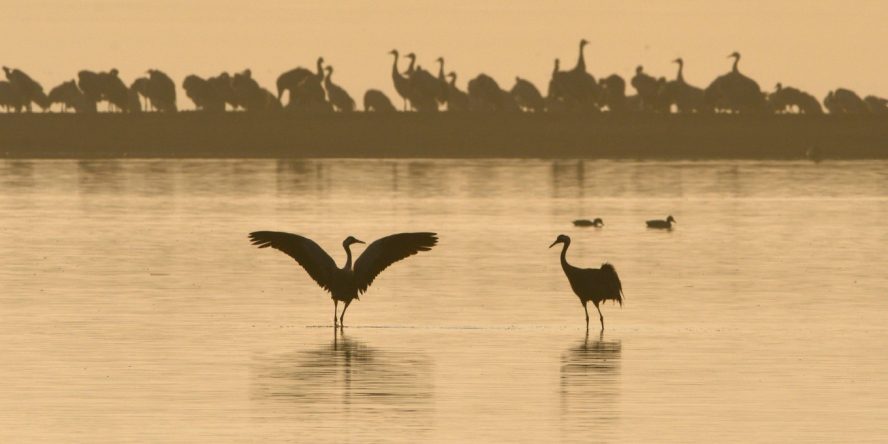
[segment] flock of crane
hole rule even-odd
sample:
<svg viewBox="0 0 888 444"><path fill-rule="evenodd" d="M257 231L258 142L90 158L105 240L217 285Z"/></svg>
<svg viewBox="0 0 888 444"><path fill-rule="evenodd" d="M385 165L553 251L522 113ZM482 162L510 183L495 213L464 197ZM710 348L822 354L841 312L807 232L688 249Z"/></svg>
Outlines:
<svg viewBox="0 0 888 444"><path fill-rule="evenodd" d="M403 57L411 60L405 72L399 69L399 51L393 50L392 80L396 91L403 100L403 109L421 112L553 112L566 111L623 113L627 112L690 113L726 112L735 113L785 113L824 114L824 108L831 114L888 114L888 100L871 95L864 98L843 87L830 92L822 101L799 89L778 84L773 92L763 92L758 83L739 71L740 54L736 52L727 57L734 58L732 70L716 79L704 89L688 84L683 77L684 61L680 58L673 61L678 67L676 78L672 80L650 76L639 65L630 83L637 93L628 96L626 81L617 74L597 79L585 69L584 48L589 42L580 40L577 64L571 70L562 70L556 58L546 96L530 82L517 76L511 90L502 89L494 79L484 74L469 80L465 91L458 89L456 72L445 73L443 58L438 58L438 76L420 67L413 52ZM59 103L63 112L96 113L100 102L107 102L107 110L116 112L177 111L176 86L172 79L161 71L151 70L127 87L115 69L105 72L79 71L76 80L67 81L45 93L42 86L21 70L3 67L8 81L0 81L0 107L8 112L31 111L33 103L45 111ZM356 110L356 103L346 90L332 81L334 69L319 58L315 70L299 67L281 74L276 81L277 94L262 87L252 77L249 69L232 76L224 72L215 77L205 78L189 74L181 86L199 111L223 112L229 109L251 112L351 112ZM364 110L370 112L394 112L398 109L382 91L370 88L363 97ZM288 95L286 105L283 101L285 91Z"/></svg>

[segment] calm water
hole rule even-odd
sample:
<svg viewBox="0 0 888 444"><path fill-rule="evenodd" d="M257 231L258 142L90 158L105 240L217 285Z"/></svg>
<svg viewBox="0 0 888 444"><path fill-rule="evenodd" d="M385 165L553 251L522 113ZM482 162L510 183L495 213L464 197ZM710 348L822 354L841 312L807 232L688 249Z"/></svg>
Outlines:
<svg viewBox="0 0 888 444"><path fill-rule="evenodd" d="M0 170L0 442L32 443L485 442L738 442L885 442L888 438L888 353L888 162L806 162L332 161L2 161ZM340 242L349 234L368 241L399 231L436 231L440 237L439 247L388 268L347 314L344 334L333 334L331 301L291 259L278 251L251 248L245 234L262 229L296 232L316 240L341 265L346 258ZM625 287L626 305L603 307L607 330L586 335L583 312L560 267L558 248L547 248L561 232L574 239L567 260L580 267L614 263ZM673 231L646 230L643 221L672 214L679 223ZM603 217L603 229L574 228L571 219Z"/></svg>

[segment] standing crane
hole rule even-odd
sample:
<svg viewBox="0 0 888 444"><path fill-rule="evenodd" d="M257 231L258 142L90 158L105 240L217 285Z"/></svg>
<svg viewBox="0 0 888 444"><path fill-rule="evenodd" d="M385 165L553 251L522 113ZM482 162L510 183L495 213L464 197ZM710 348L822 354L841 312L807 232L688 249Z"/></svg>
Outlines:
<svg viewBox="0 0 888 444"><path fill-rule="evenodd" d="M423 251L429 251L437 242L436 233L423 232L411 233L400 233L381 238L371 243L352 265L352 256L349 245L363 242L351 236L342 241L347 254L347 260L343 268L338 268L332 258L315 242L302 236L283 232L258 231L248 234L252 244L262 248L272 247L285 253L297 261L319 286L331 293L331 297L334 301L334 328L337 324L338 302L343 301L345 306L338 320L339 326L343 325L345 312L352 301L359 298L359 293L363 294L382 271L394 263Z"/></svg>
<svg viewBox="0 0 888 444"><path fill-rule="evenodd" d="M561 264L574 292L580 299L586 314L586 324L588 332L589 318L587 304L590 300L594 304L599 313L602 330L604 329L603 316L600 311L599 304L603 301L612 300L618 302L622 307L623 297L622 285L615 269L610 263L603 263L600 269L575 267L566 262L566 253L571 241L569 237L561 234L549 248L559 243L563 244L561 255Z"/></svg>
<svg viewBox="0 0 888 444"><path fill-rule="evenodd" d="M394 59L392 69L392 77L396 91L404 100L404 110L407 111L407 102L410 97L410 92L411 90L409 78L401 75L398 69L398 64L399 54L397 50L393 50L388 53L394 55Z"/></svg>
<svg viewBox="0 0 888 444"><path fill-rule="evenodd" d="M329 65L326 67L327 75L324 81L324 84L329 102L341 112L351 112L355 110L355 102L347 92L341 87L332 82L331 77L334 70L332 66Z"/></svg>

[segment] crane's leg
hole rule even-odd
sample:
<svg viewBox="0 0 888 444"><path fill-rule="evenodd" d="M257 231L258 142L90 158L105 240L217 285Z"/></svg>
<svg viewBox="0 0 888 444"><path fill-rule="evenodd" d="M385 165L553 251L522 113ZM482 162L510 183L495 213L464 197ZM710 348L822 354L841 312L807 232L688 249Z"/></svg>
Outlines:
<svg viewBox="0 0 888 444"><path fill-rule="evenodd" d="M340 326L343 327L344 325L344 315L347 308L350 304L351 300L345 302L345 304L342 314L341 312L339 323L340 321Z"/></svg>
<svg viewBox="0 0 888 444"><path fill-rule="evenodd" d="M601 325L602 331L604 330L603 317L603 316L600 311L599 305L597 304L595 304L596 308L598 311L599 312Z"/></svg>
<svg viewBox="0 0 888 444"><path fill-rule="evenodd" d="M587 307L587 305L584 301L583 305L586 316L586 320L587 332L588 332L589 321L589 317Z"/></svg>
<svg viewBox="0 0 888 444"><path fill-rule="evenodd" d="M337 325L337 318L338 304L338 300L335 300L334 298L334 329Z"/></svg>

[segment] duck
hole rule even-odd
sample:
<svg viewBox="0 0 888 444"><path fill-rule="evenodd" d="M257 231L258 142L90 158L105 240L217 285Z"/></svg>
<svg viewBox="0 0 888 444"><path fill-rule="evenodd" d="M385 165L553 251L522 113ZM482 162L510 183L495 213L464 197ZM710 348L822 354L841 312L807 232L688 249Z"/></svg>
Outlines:
<svg viewBox="0 0 888 444"><path fill-rule="evenodd" d="M646 221L647 226L648 228L665 229L672 229L672 224L676 222L673 216L669 215L666 220L650 220Z"/></svg>
<svg viewBox="0 0 888 444"><path fill-rule="evenodd" d="M601 218L597 218L592 221L585 219L573 220L573 224L578 227L601 227L604 225Z"/></svg>

